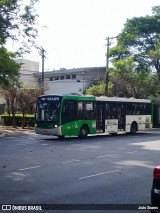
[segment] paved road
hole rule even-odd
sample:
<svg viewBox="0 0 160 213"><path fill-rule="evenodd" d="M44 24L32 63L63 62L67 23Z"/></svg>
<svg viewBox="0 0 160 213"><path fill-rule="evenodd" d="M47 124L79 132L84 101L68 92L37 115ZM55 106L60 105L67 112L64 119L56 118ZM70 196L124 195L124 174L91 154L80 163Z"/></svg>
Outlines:
<svg viewBox="0 0 160 213"><path fill-rule="evenodd" d="M160 154L160 131L153 131L151 132L140 133L133 136L129 135L105 136L89 137L85 140L81 140L73 137L60 140L55 137L51 137L36 135L31 132L23 132L0 138L0 203L25 204L43 203L48 204L140 204L144 205L150 203L150 193L153 167L160 164L159 158ZM141 211L131 211L134 212L143 212ZM117 210L112 212L120 212ZM127 212L129 211L119 211L121 212Z"/></svg>

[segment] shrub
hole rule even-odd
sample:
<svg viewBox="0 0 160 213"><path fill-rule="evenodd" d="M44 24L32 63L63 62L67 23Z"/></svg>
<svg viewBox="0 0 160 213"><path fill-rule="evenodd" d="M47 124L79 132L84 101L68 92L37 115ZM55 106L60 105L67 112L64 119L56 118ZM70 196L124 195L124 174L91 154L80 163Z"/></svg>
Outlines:
<svg viewBox="0 0 160 213"><path fill-rule="evenodd" d="M0 115L2 124L6 126L12 126L13 121L13 117L11 114L10 116L7 114L2 114L4 115ZM25 125L23 126L28 127L34 127L34 125L35 121L34 123L35 116L33 115L27 115L29 114L25 115ZM21 127L22 126L22 122L23 118L22 114L16 114L15 117L15 122L17 127Z"/></svg>

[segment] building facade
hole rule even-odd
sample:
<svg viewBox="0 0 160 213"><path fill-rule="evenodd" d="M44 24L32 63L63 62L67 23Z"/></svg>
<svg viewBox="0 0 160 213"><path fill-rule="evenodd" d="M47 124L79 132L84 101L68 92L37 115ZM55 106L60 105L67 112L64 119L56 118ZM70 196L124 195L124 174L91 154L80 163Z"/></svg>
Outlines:
<svg viewBox="0 0 160 213"><path fill-rule="evenodd" d="M32 87L36 88L39 87L38 81L36 77L34 77L35 72L36 73L39 73L39 62L31 61L32 60L20 59L16 59L16 62L20 64L21 65L20 72L20 79L19 79L22 84L23 87ZM2 114L4 112L5 100L3 97L1 90L0 93L0 114Z"/></svg>
<svg viewBox="0 0 160 213"><path fill-rule="evenodd" d="M78 68L68 69L62 68L59 70L48 71L44 72L44 80L45 94L66 94L70 93L83 94L88 87L94 83L100 80L105 79L106 72L106 68L104 67L88 67L86 68ZM41 72L37 73L38 72L34 73L34 77L37 78L37 82L41 88L42 77L42 73Z"/></svg>
<svg viewBox="0 0 160 213"><path fill-rule="evenodd" d="M39 87L38 82L36 77L34 77L35 72L36 73L39 73L39 62L23 59L16 59L17 60L15 61L21 65L20 72L20 82L22 82L23 86L26 87Z"/></svg>
<svg viewBox="0 0 160 213"><path fill-rule="evenodd" d="M78 68L68 69L62 68L58 70L46 71L44 73L44 94L70 94L68 93L84 94L86 89L91 85L96 82L100 80L105 79L106 72L106 68L104 67L88 67L86 68ZM23 87L41 88L42 86L42 72L39 72L39 62L23 59L16 59L16 62L20 64L21 65L20 72L20 83L21 81ZM5 101L5 100L1 94L0 95L0 105L4 107Z"/></svg>

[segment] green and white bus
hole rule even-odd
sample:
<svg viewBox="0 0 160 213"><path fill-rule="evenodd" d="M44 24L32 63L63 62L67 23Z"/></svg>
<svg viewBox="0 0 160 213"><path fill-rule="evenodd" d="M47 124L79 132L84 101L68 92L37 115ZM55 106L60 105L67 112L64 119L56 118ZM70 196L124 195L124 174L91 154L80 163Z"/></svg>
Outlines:
<svg viewBox="0 0 160 213"><path fill-rule="evenodd" d="M80 95L56 95L44 95L39 97L37 102L37 106L35 118L35 132L38 134L59 136L57 137L62 138L68 136L77 136L81 138L85 138L89 134L100 134L105 133L116 134L120 132L123 132L135 134L137 131L144 130L152 128L152 114L153 108L151 100L144 99L126 98L110 97L102 96L100 97Z"/></svg>

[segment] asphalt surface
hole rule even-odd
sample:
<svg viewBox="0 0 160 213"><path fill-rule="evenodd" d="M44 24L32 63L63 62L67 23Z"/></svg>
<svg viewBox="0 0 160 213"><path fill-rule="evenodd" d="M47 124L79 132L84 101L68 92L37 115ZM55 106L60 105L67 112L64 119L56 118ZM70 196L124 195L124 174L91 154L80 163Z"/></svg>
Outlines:
<svg viewBox="0 0 160 213"><path fill-rule="evenodd" d="M9 130L2 134L0 138L0 203L3 204L76 204L129 204L135 204L144 205L150 203L150 192L152 180L152 173L153 167L159 165L160 143L160 132L158 128L151 131L137 134L133 136L126 135L89 137L85 140L81 140L74 137L60 140L55 137L48 136L35 135L33 131L15 131ZM126 210L108 211L108 212L129 212ZM86 211L72 210L72 212L90 212L91 210ZM92 212L106 212L97 209ZM131 212L143 212L139 210ZM59 212L66 212L61 209ZM52 213L57 211L48 211ZM147 210L144 212L150 212Z"/></svg>
<svg viewBox="0 0 160 213"><path fill-rule="evenodd" d="M1 138L4 137L16 136L17 134L17 136L21 134L23 135L24 134L30 134L34 133L34 130L30 129L21 129L7 128L8 127L4 128L3 127L1 128L0 129L0 136Z"/></svg>

